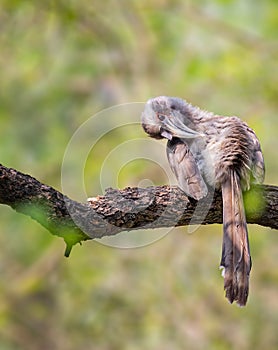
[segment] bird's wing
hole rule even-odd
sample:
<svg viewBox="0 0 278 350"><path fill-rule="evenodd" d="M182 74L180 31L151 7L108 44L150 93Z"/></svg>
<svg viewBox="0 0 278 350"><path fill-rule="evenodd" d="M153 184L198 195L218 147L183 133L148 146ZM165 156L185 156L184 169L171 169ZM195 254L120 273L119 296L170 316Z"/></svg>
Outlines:
<svg viewBox="0 0 278 350"><path fill-rule="evenodd" d="M259 183L263 183L264 179L265 171L264 160L262 152L258 140L255 141L257 141L255 147L256 145L255 153L254 151L253 161L252 174L255 180L255 182Z"/></svg>
<svg viewBox="0 0 278 350"><path fill-rule="evenodd" d="M253 148L252 167L251 169L253 178L253 182L258 183L263 183L264 179L265 171L264 160L260 144L254 132L251 128L248 127L248 131L250 135L253 142Z"/></svg>
<svg viewBox="0 0 278 350"><path fill-rule="evenodd" d="M199 169L193 156L187 144L177 138L172 139L174 140L168 141L167 146L167 155L170 166L178 181L179 187L188 195L198 200L206 196L208 191L207 187L200 173Z"/></svg>

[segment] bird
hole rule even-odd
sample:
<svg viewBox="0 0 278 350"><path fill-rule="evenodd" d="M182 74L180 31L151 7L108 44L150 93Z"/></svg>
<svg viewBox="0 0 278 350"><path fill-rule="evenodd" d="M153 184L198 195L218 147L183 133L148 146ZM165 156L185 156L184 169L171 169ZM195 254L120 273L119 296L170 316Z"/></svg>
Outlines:
<svg viewBox="0 0 278 350"><path fill-rule="evenodd" d="M239 306L246 306L249 292L249 277L252 265L249 245L248 234L243 198L243 192L249 190L252 183L263 183L265 171L264 160L259 141L255 133L246 123L236 116L222 116L201 109L178 97L160 96L148 100L145 105L141 117L142 128L151 138L168 140L167 145L167 155L170 166L178 182L179 187L190 197L199 200L207 196L209 188L213 188L222 192L223 214L223 234L222 251L220 265L224 279L224 287L225 295L230 303L234 302Z"/></svg>

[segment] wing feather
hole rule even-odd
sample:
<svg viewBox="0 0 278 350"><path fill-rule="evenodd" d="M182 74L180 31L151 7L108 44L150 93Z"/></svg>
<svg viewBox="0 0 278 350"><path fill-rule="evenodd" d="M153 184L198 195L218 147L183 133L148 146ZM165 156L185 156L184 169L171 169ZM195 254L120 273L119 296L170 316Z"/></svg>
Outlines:
<svg viewBox="0 0 278 350"><path fill-rule="evenodd" d="M255 133L252 129L247 126L247 129L251 138L253 142L253 149L252 164L251 169L253 180L252 182L259 183L263 183L265 174L265 171L264 160L262 152L259 141L258 140Z"/></svg>
<svg viewBox="0 0 278 350"><path fill-rule="evenodd" d="M195 199L198 200L206 196L208 191L207 187L205 183L195 160L188 146L185 142L177 138L175 138L168 142L167 147L167 155L170 166L178 181L179 186L186 194Z"/></svg>

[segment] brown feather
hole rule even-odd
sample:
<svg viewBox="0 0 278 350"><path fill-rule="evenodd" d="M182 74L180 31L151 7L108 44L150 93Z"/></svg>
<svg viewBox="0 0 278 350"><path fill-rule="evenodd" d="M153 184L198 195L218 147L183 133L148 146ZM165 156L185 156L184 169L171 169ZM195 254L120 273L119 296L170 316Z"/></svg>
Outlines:
<svg viewBox="0 0 278 350"><path fill-rule="evenodd" d="M167 146L167 155L170 166L178 181L180 188L188 195L192 197L197 200L201 199L207 195L207 187L205 183L194 158L187 144L183 141L177 138L172 139L174 140L168 141Z"/></svg>
<svg viewBox="0 0 278 350"><path fill-rule="evenodd" d="M247 301L249 289L249 276L251 268L251 261L249 248L248 235L241 188L239 179L235 171L230 170L230 175L222 185L223 209L223 240L221 265L224 269L224 287L227 299L231 302L236 301L239 306L244 306Z"/></svg>

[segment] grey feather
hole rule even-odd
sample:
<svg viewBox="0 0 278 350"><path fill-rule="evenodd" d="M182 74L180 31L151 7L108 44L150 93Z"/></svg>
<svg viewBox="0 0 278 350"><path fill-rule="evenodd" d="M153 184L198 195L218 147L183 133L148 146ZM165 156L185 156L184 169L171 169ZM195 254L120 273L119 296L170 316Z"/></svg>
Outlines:
<svg viewBox="0 0 278 350"><path fill-rule="evenodd" d="M170 166L178 181L179 186L186 194L195 199L198 200L206 196L208 190L194 158L187 144L178 138L174 138L173 140L167 142L167 155Z"/></svg>

